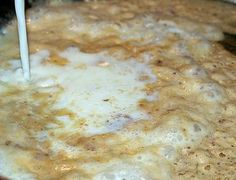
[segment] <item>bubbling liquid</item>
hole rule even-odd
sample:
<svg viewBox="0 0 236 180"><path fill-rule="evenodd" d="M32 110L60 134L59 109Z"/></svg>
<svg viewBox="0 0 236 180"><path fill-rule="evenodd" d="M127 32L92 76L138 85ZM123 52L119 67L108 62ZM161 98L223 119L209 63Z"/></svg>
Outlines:
<svg viewBox="0 0 236 180"><path fill-rule="evenodd" d="M20 49L21 63L22 65L24 78L27 80L30 80L30 67L28 49L27 34L26 30L25 13L25 4L24 0L15 0L15 6L18 23L18 29L19 39Z"/></svg>

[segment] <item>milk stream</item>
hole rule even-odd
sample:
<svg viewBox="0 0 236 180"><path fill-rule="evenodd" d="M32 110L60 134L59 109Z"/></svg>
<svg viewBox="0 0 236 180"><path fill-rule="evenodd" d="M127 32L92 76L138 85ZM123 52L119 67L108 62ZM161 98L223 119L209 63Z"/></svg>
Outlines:
<svg viewBox="0 0 236 180"><path fill-rule="evenodd" d="M19 39L20 49L21 63L22 65L24 78L27 80L30 80L30 71L29 54L28 49L27 34L26 29L25 12L25 4L24 0L15 0L15 6L18 23L18 29Z"/></svg>

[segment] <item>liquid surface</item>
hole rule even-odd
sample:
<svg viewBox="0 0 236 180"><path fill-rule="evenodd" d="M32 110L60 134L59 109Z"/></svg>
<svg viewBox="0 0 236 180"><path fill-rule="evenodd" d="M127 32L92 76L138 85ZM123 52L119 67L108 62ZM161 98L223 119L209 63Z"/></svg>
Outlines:
<svg viewBox="0 0 236 180"><path fill-rule="evenodd" d="M216 22L223 20L222 8L211 1L156 1L148 0L142 3L131 1L109 1L65 4L37 7L28 12L27 19L29 34L32 74L31 83L25 83L21 72L18 52L16 32L16 22L12 22L6 29L6 35L1 37L0 52L1 59L0 70L0 137L0 175L12 179L93 179L98 180L135 179L208 179L212 177L216 179L235 179L235 120L236 116L235 63L235 56L224 50L217 42L224 37ZM212 11L219 13L212 24L207 23L207 19L201 19L204 13L212 14ZM227 14L234 13L227 7ZM213 6L214 9L203 10ZM177 10L173 16L172 9Z"/></svg>

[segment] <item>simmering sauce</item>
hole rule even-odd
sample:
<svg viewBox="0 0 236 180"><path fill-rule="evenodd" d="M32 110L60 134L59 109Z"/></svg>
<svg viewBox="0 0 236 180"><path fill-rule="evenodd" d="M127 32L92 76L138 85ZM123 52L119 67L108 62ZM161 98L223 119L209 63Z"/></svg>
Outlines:
<svg viewBox="0 0 236 180"><path fill-rule="evenodd" d="M236 13L232 7L224 3L202 0L128 0L103 0L75 3L51 4L30 9L26 16L30 44L31 82L26 84L22 73L17 43L17 22L13 21L6 29L6 34L0 38L0 175L15 180L21 179L104 180L143 180L236 179L235 169L236 145L236 73L236 57L225 49L217 42L223 39L223 31L233 32L232 23Z"/></svg>

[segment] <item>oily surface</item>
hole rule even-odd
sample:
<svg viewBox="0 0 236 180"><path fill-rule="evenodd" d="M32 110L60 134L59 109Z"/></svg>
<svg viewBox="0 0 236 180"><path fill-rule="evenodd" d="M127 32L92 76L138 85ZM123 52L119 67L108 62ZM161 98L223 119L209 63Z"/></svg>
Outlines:
<svg viewBox="0 0 236 180"><path fill-rule="evenodd" d="M23 83L15 70L20 64L10 59L18 59L18 51L15 21L7 27L5 36L1 37L1 76L0 123L1 147L0 174L11 179L175 179L235 179L236 137L235 131L236 105L236 60L235 56L224 50L217 42L223 38L221 30L235 32L233 7L217 2L203 1L149 1L104 1L97 2L65 4L54 6L37 7L28 13L28 25L30 46L33 78L31 83ZM93 83L98 89L91 90ZM228 10L222 13L223 8Z"/></svg>

